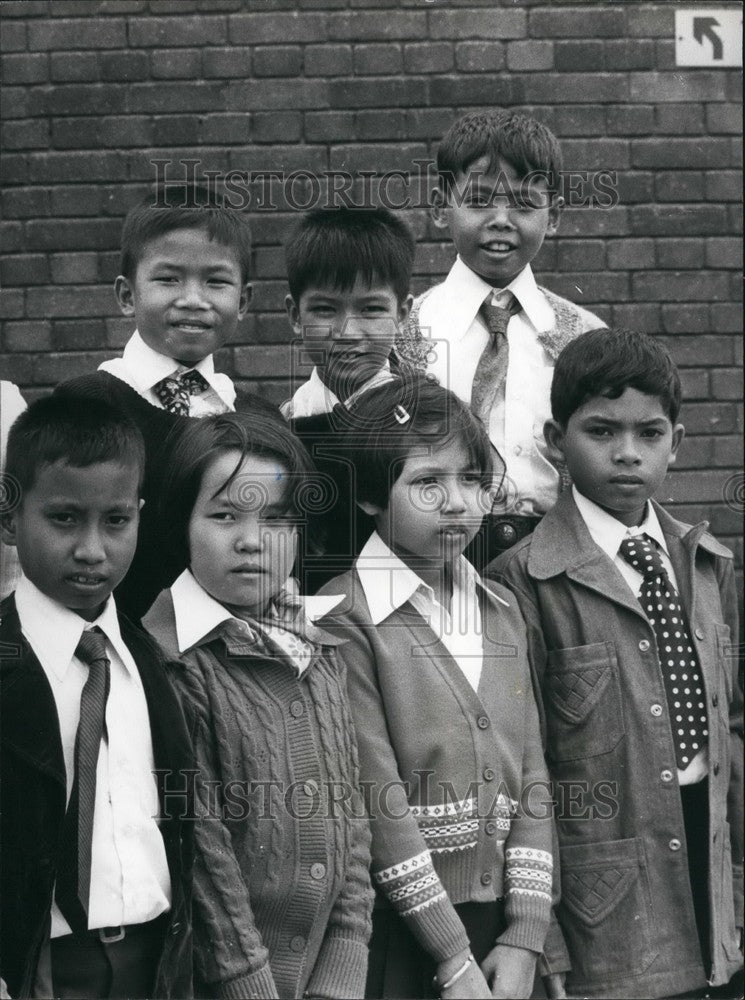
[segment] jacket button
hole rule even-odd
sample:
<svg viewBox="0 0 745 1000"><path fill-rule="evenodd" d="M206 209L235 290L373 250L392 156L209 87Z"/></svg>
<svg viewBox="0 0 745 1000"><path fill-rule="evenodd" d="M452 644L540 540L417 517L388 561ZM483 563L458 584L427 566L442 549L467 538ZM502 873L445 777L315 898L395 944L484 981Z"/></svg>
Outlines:
<svg viewBox="0 0 745 1000"><path fill-rule="evenodd" d="M673 780L673 775L672 771L668 769L665 769L661 771L660 777L663 782L668 783Z"/></svg>
<svg viewBox="0 0 745 1000"><path fill-rule="evenodd" d="M304 937L299 935L293 937L290 941L289 946L292 951L297 953L301 952L305 949L306 941Z"/></svg>
<svg viewBox="0 0 745 1000"><path fill-rule="evenodd" d="M702 640L705 638L705 634L703 630L700 628L696 628L694 632L695 637L700 640Z"/></svg>
<svg viewBox="0 0 745 1000"><path fill-rule="evenodd" d="M713 766L713 773L716 777L718 775L720 770L720 766L718 762L715 762Z"/></svg>
<svg viewBox="0 0 745 1000"><path fill-rule="evenodd" d="M492 880L492 874L489 872L483 872L480 878L481 883L486 886L491 884Z"/></svg>
<svg viewBox="0 0 745 1000"><path fill-rule="evenodd" d="M651 705L650 710L651 714L655 717L660 717L663 712L662 706L656 703Z"/></svg>
<svg viewBox="0 0 745 1000"><path fill-rule="evenodd" d="M325 877L326 873L326 866L321 863L316 863L311 866L310 871L311 878L315 880L321 880Z"/></svg>
<svg viewBox="0 0 745 1000"><path fill-rule="evenodd" d="M681 841L677 838L672 838L669 842L668 846L670 850L675 852L679 850L682 846Z"/></svg>
<svg viewBox="0 0 745 1000"><path fill-rule="evenodd" d="M506 523L501 523L496 526L496 533L498 541L502 546L509 546L514 544L517 540L517 532L513 525Z"/></svg>
<svg viewBox="0 0 745 1000"><path fill-rule="evenodd" d="M294 700L290 706L290 712L293 717L298 718L303 715L305 710L303 702L300 700Z"/></svg>
<svg viewBox="0 0 745 1000"><path fill-rule="evenodd" d="M485 833L489 836L493 836L496 832L497 827L495 822L489 821L485 826Z"/></svg>
<svg viewBox="0 0 745 1000"><path fill-rule="evenodd" d="M711 702L712 700L712 706L716 708L718 705L718 696L715 692L712 697Z"/></svg>
<svg viewBox="0 0 745 1000"><path fill-rule="evenodd" d="M487 767L482 772L484 781L490 782L494 780L495 776L495 771L491 767Z"/></svg>
<svg viewBox="0 0 745 1000"><path fill-rule="evenodd" d="M638 647L641 652L647 652L650 648L650 641L646 639L642 639L638 644Z"/></svg>
<svg viewBox="0 0 745 1000"><path fill-rule="evenodd" d="M179 934L182 926L180 921L175 921L171 926L170 931L171 935L175 936Z"/></svg>
<svg viewBox="0 0 745 1000"><path fill-rule="evenodd" d="M490 719L486 716L480 716L477 720L477 724L480 729L484 730L488 728L490 724Z"/></svg>

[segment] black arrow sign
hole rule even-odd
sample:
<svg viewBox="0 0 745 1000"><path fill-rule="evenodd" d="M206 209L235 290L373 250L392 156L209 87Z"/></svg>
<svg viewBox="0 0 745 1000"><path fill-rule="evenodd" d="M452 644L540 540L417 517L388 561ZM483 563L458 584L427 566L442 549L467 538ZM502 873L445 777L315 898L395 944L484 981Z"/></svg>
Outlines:
<svg viewBox="0 0 745 1000"><path fill-rule="evenodd" d="M703 39L706 38L711 42L713 49L713 60L723 60L723 42L717 33L713 30L715 26L719 26L719 22L714 17L694 17L693 22L693 34L694 38L699 44L703 44Z"/></svg>

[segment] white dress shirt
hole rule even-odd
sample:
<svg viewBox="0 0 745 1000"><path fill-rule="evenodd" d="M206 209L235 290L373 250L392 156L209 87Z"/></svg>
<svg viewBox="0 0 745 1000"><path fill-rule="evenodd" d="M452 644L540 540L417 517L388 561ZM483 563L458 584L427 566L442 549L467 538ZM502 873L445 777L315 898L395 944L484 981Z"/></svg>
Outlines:
<svg viewBox="0 0 745 1000"><path fill-rule="evenodd" d="M357 558L355 565L374 625L380 624L408 602L419 612L445 646L473 689L477 691L483 665L483 634L481 612L476 588L483 585L474 567L462 555L453 565L453 589L450 611L438 602L431 587L426 583L391 550L377 532L373 533ZM491 597L505 603L490 591Z"/></svg>
<svg viewBox="0 0 745 1000"><path fill-rule="evenodd" d="M172 377L187 371L196 370L204 377L209 387L200 395L191 395L189 416L194 418L234 411L236 392L231 380L227 375L215 372L213 355L209 355L194 366L189 367L157 352L143 341L136 330L123 350L122 356L102 363L99 370L108 372L127 384L152 405L161 409L165 409L153 387L165 377Z"/></svg>
<svg viewBox="0 0 745 1000"><path fill-rule="evenodd" d="M558 496L560 476L549 459L543 435L544 422L550 418L550 389L553 372L553 363L538 339L537 333L552 329L556 322L553 310L535 281L529 264L501 291L510 290L522 308L510 318L507 330L509 361L505 388L498 395L492 410L488 429L490 438L507 465L505 510L521 515L541 515L552 507ZM489 332L479 312L481 305L496 291L458 258L446 278L425 297L419 312L419 325L425 339L431 338L434 343L428 370L463 401L470 404L473 381L480 357L489 339Z"/></svg>
<svg viewBox="0 0 745 1000"><path fill-rule="evenodd" d="M655 511L651 503L647 502L645 517L641 525L628 527L579 492L576 486L572 486L573 497L584 522L594 542L607 554L621 574L636 598L640 595L643 577L619 552L621 543L625 537L634 537L645 533L657 543L661 560L669 578L677 590L678 584L669 555L665 538ZM698 783L708 772L708 749L703 749L695 756L684 770L678 769L678 780L681 785Z"/></svg>
<svg viewBox="0 0 745 1000"><path fill-rule="evenodd" d="M49 682L57 709L69 799L74 778L74 747L80 715L80 698L90 668L73 655L84 629L98 625L104 634L110 665L110 688L106 710L107 740L102 740L97 766L96 793L92 838L91 884L89 907L89 928L136 924L152 920L171 907L171 886L164 844L156 822L159 806L148 709L140 676L130 653L121 637L113 596L98 619L90 625L79 616L43 594L27 578L22 578L16 591L16 606L23 634L36 655ZM51 938L70 933L71 929L54 902L51 912Z"/></svg>
<svg viewBox="0 0 745 1000"><path fill-rule="evenodd" d="M315 366L307 381L300 386L291 399L280 405L280 411L287 420L302 417L308 417L330 412L341 401L323 382ZM390 365L387 360L382 368L344 401L346 406L350 406L367 391L389 381L394 377L390 369Z"/></svg>

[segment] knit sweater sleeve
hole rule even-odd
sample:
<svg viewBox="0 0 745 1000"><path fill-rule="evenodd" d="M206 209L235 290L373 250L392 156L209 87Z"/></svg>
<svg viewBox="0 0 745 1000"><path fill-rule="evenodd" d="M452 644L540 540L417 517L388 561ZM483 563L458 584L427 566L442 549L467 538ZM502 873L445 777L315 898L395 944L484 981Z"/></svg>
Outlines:
<svg viewBox="0 0 745 1000"><path fill-rule="evenodd" d="M361 778L372 831L372 875L377 888L404 920L423 948L439 963L455 956L469 945L465 929L434 868L429 850L407 800L406 789L401 779L388 731L383 696L378 683L374 654L369 641L371 624L357 620L355 615L338 614L331 629L346 640L339 652L347 667L349 696L358 736Z"/></svg>
<svg viewBox="0 0 745 1000"><path fill-rule="evenodd" d="M200 669L198 652L184 656L184 668L174 679L195 718L195 752L197 773L195 785L196 825L195 830L194 900L197 911L195 922L195 962L204 981L214 987L217 995L228 1000L279 997L268 960L268 952L257 929L244 876L235 855L230 834L220 815L219 796L214 793L223 780L219 748L215 743L210 707L209 674Z"/></svg>
<svg viewBox="0 0 745 1000"><path fill-rule="evenodd" d="M347 810L350 819L350 848L345 883L333 906L322 945L307 987L307 995L320 998L335 998L358 997L364 994L367 966L373 896L370 880L370 829L359 785L359 757L353 722L348 704L343 708L346 716L346 730L352 734L349 744L352 774L350 798L338 807ZM339 668L345 673L342 663Z"/></svg>

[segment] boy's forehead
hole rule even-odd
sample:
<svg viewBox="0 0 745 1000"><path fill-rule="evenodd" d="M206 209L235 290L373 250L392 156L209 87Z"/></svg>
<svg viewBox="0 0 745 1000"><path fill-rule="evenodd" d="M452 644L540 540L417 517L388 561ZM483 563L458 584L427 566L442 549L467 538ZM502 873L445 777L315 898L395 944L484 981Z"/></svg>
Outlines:
<svg viewBox="0 0 745 1000"><path fill-rule="evenodd" d="M373 273L371 280L358 273L353 284L345 286L339 283L327 282L311 283L305 288L302 297L308 299L316 297L339 298L345 297L386 296L397 297L392 283Z"/></svg>
<svg viewBox="0 0 745 1000"><path fill-rule="evenodd" d="M122 504L132 498L126 494L131 491L137 499L142 471L138 462L121 459L98 461L85 465L73 464L64 457L51 462L45 461L37 466L33 479L25 492L37 495L40 499L65 497L91 501L102 489L120 497Z"/></svg>
<svg viewBox="0 0 745 1000"><path fill-rule="evenodd" d="M538 190L547 189L547 173L541 170L532 170L526 173L520 171L510 162L501 157L494 160L489 155L484 155L454 175L456 186L462 189L475 186L485 187L498 193L500 189L508 191L518 188L523 188L528 184Z"/></svg>
<svg viewBox="0 0 745 1000"><path fill-rule="evenodd" d="M599 417L621 421L638 422L647 422L655 420L669 421L669 415L660 396L648 394L629 386L619 395L609 389L605 390L599 388L597 393L584 401L574 413L583 418Z"/></svg>
<svg viewBox="0 0 745 1000"><path fill-rule="evenodd" d="M154 236L144 242L139 261L161 259L176 263L186 257L194 257L199 260L206 266L229 263L236 267L240 266L239 256L237 248L221 242L210 235L206 226L180 227Z"/></svg>

